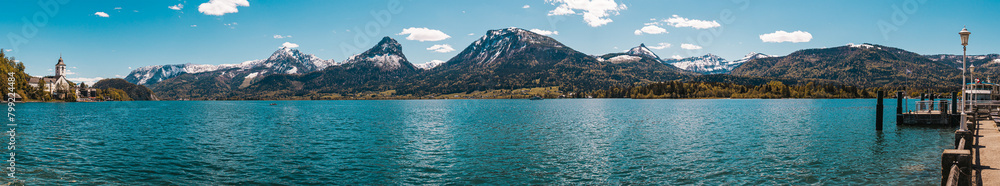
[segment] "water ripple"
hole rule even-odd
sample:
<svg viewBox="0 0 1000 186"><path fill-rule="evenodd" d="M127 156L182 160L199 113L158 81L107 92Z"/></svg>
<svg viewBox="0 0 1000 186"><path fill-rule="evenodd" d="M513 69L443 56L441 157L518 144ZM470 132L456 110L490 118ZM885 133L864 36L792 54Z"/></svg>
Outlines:
<svg viewBox="0 0 1000 186"><path fill-rule="evenodd" d="M895 127L887 115L887 129L881 133L874 132L874 99L827 100L678 100L576 99L572 100L422 100L400 101L280 101L274 107L263 101L50 103L29 103L19 105L22 176L27 184L131 185L137 183L153 185L311 185L488 184L519 185L557 184L616 185L634 184L649 185L851 185L868 184L923 185L936 183L938 153L949 145L952 129L940 129Z"/></svg>

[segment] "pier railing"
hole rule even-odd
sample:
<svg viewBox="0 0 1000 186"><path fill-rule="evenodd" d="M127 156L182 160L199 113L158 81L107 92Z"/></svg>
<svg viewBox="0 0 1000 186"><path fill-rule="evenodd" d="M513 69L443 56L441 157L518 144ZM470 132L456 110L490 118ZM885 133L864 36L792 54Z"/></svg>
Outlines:
<svg viewBox="0 0 1000 186"><path fill-rule="evenodd" d="M926 101L917 101L915 104L915 112L926 112L928 113L932 111L940 111L940 113L946 113L950 110L951 110L952 105L950 101L948 100L928 100Z"/></svg>

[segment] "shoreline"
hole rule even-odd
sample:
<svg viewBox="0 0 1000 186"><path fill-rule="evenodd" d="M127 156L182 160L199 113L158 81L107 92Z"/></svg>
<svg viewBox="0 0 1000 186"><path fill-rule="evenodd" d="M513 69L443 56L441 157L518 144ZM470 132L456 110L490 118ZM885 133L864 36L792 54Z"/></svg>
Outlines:
<svg viewBox="0 0 1000 186"><path fill-rule="evenodd" d="M487 98L481 99L475 99L472 98L468 99L321 99L317 100L303 99L288 99L266 100L254 100L250 99L240 100L144 100L122 101L99 101L77 102L55 101L50 102L40 101L16 102L14 103L89 103L112 102L145 102L168 101L174 102L175 101L387 101L398 100L402 101L419 100L530 100L528 99L491 99ZM598 99L612 99L616 100L621 99L648 100L791 100L820 99L845 100L852 99L878 99L876 98L680 98L658 99L630 98L549 98L543 100L575 100L579 99L583 100ZM885 99L896 99L894 98L882 98Z"/></svg>

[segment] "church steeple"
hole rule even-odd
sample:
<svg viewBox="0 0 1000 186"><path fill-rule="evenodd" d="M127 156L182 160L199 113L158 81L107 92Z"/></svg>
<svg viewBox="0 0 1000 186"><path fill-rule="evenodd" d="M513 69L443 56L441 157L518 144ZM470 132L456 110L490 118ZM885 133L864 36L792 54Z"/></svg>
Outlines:
<svg viewBox="0 0 1000 186"><path fill-rule="evenodd" d="M57 78L65 75L65 68L66 66L62 59L61 54L57 64L55 66L55 75Z"/></svg>

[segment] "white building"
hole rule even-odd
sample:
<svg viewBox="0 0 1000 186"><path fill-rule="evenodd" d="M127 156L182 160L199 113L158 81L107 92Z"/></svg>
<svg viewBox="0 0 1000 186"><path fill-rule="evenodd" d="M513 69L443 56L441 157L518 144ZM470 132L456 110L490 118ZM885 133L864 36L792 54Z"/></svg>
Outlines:
<svg viewBox="0 0 1000 186"><path fill-rule="evenodd" d="M54 97L58 98L62 98L65 93L69 93L78 94L77 92L78 90L73 86L70 83L65 77L66 65L61 57L60 57L57 64L55 66L55 76L35 77L31 77L28 84L37 90L40 81L45 83L45 87L44 91L51 93Z"/></svg>

